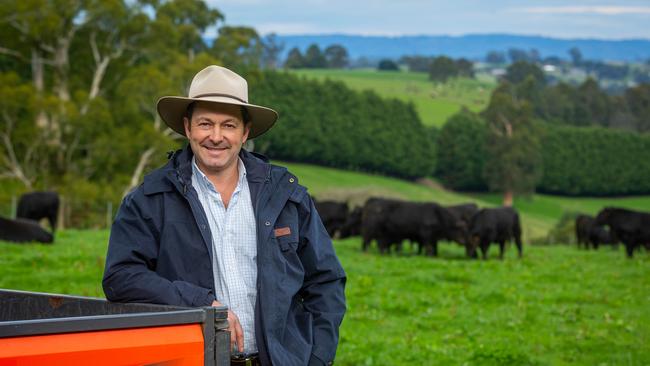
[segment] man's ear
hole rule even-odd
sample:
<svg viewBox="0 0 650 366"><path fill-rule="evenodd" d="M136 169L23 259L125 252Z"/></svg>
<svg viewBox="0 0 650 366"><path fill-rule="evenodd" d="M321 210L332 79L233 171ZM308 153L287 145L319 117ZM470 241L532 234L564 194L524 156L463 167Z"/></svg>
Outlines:
<svg viewBox="0 0 650 366"><path fill-rule="evenodd" d="M190 128L191 128L189 119L187 117L183 117L183 122L185 130L185 134L189 139L190 135Z"/></svg>

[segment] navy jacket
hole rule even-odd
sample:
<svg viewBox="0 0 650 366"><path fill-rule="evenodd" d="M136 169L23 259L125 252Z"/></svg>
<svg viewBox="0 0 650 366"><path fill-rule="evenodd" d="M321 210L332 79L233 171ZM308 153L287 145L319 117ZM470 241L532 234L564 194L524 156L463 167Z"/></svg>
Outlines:
<svg viewBox="0 0 650 366"><path fill-rule="evenodd" d="M262 156L242 150L240 156L247 170L247 177L257 223L257 240L258 294L255 308L256 338L263 365L308 365L329 364L334 359L338 341L338 332L345 310L344 288L346 277L334 251L331 241L306 190L287 169L269 164ZM145 176L143 184L126 196L118 212L111 231L102 288L109 301L140 302L196 307L210 305L215 298L212 264L211 234L206 216L191 182L192 150L188 147L174 153L166 165ZM273 229L289 227L290 234L276 237Z"/></svg>

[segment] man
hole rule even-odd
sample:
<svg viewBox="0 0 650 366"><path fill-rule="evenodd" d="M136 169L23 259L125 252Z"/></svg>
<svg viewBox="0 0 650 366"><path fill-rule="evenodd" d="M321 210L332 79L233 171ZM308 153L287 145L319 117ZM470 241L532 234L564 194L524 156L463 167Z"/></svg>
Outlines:
<svg viewBox="0 0 650 366"><path fill-rule="evenodd" d="M189 145L173 154L166 165L145 176L143 184L124 198L111 230L103 286L107 299L114 301L143 302L185 306L227 306L231 342L236 350L254 358L262 365L323 365L333 363L338 341L338 330L345 311L344 286L346 277L310 197L294 176L284 168L272 165L262 156L241 149L245 142L266 132L276 121L277 113L270 109L248 103L248 86L242 77L224 67L208 66L192 79L188 97L163 97L158 102L158 112L169 127L188 138Z"/></svg>

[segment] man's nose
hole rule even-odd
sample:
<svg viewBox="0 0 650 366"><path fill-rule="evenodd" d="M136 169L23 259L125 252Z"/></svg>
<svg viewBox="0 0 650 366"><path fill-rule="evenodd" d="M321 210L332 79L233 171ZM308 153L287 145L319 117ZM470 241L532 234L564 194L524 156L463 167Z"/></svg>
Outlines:
<svg viewBox="0 0 650 366"><path fill-rule="evenodd" d="M221 127L217 125L216 125L211 129L210 134L210 136L209 137L211 141L217 141L215 142L221 141L223 136L222 134Z"/></svg>

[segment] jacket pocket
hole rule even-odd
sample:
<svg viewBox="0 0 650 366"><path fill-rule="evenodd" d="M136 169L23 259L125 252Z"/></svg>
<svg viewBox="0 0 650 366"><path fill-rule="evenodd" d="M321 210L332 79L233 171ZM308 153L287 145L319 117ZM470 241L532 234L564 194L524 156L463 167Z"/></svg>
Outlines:
<svg viewBox="0 0 650 366"><path fill-rule="evenodd" d="M295 252L297 250L298 246L298 240L291 235L286 235L284 236L276 237L277 240L281 250L284 252L291 250Z"/></svg>
<svg viewBox="0 0 650 366"><path fill-rule="evenodd" d="M304 268L301 261L298 250L299 244L298 240L290 235L273 237L273 241L276 246L275 253L276 260L274 264L280 280L275 284L279 286L277 290L289 299L290 299L301 289L304 278Z"/></svg>
<svg viewBox="0 0 650 366"><path fill-rule="evenodd" d="M313 347L313 318L312 314L304 311L300 311L296 312L295 310L287 317L285 332L283 339L283 345L291 355L296 358L296 364L306 365L308 363Z"/></svg>

